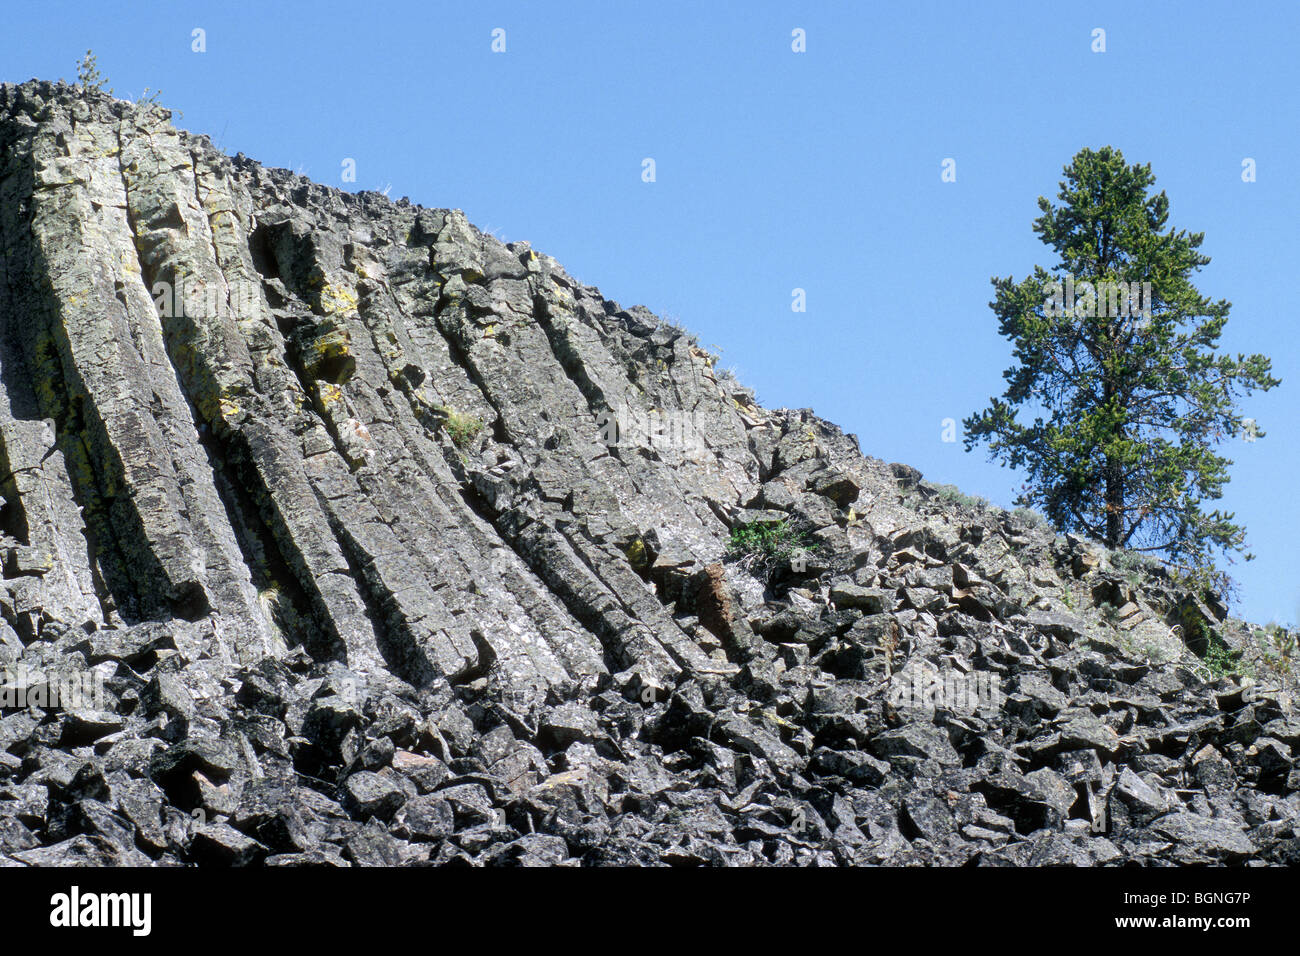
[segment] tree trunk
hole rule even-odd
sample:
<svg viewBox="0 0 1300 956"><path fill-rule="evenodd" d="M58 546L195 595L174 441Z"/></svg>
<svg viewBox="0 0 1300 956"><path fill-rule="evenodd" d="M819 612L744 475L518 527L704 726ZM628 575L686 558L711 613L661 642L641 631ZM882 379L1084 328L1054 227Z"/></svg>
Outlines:
<svg viewBox="0 0 1300 956"><path fill-rule="evenodd" d="M1120 545L1123 533L1124 499L1125 495L1123 466L1121 461L1108 455L1106 459L1105 474L1105 489L1106 531L1105 542L1109 548L1114 549ZM1104 384L1105 399L1108 407L1115 401L1119 391L1118 383L1113 381L1108 370ZM1122 425L1117 429L1116 439L1123 439L1124 429ZM1111 344L1114 348L1115 328L1107 329L1111 337Z"/></svg>
<svg viewBox="0 0 1300 956"><path fill-rule="evenodd" d="M1108 458L1106 469L1106 484L1105 491L1106 513L1106 545L1113 549L1120 545L1123 534L1123 512L1124 498L1123 477L1120 465Z"/></svg>

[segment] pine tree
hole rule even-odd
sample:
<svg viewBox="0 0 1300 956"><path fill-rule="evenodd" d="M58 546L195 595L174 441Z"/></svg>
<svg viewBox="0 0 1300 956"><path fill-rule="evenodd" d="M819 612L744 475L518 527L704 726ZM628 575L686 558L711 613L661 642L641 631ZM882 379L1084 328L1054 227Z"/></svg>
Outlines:
<svg viewBox="0 0 1300 956"><path fill-rule="evenodd" d="M107 80L99 71L97 67L97 59L93 51L88 49L85 55L78 65L78 83L89 90L102 91ZM110 87L107 92L111 95L113 91Z"/></svg>
<svg viewBox="0 0 1300 956"><path fill-rule="evenodd" d="M1058 257L1050 272L1039 265L1023 282L994 277L995 299L990 304L999 321L999 332L1014 344L1015 365L1004 372L1006 393L964 421L966 450L987 441L990 457L1029 475L1017 503L1040 508L1059 530L1082 532L1113 547L1156 552L1187 578L1223 591L1231 582L1215 565L1216 557L1245 552L1245 530L1220 510L1206 511L1206 503L1221 498L1231 461L1213 451L1224 440L1240 437L1252 441L1264 435L1252 419L1241 417L1236 396L1277 386L1268 357L1218 354L1217 347L1231 304L1202 297L1189 279L1211 260L1198 251L1205 234L1166 229L1169 203L1164 191L1154 195L1151 165L1127 165L1120 150L1081 150L1066 168L1056 204L1041 196L1033 229Z"/></svg>

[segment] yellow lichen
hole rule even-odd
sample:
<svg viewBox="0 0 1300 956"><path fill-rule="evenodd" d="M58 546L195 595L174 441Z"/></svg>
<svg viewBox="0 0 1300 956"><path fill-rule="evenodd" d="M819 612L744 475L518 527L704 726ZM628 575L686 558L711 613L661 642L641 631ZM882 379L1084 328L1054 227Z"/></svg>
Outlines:
<svg viewBox="0 0 1300 956"><path fill-rule="evenodd" d="M340 314L356 312L359 304L359 299L354 290L344 285L325 284L320 293L320 308L327 314Z"/></svg>
<svg viewBox="0 0 1300 956"><path fill-rule="evenodd" d="M643 539L637 537L625 550L625 554L633 568L640 569L645 567L648 562L647 550Z"/></svg>
<svg viewBox="0 0 1300 956"><path fill-rule="evenodd" d="M318 391L321 403L327 409L343 400L343 390L337 385L326 382L318 383Z"/></svg>

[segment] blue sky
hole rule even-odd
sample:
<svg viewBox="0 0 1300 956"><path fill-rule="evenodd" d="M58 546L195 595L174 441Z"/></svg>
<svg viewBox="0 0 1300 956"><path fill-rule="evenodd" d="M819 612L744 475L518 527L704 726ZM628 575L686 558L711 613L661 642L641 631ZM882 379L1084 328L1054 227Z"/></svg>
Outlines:
<svg viewBox="0 0 1300 956"><path fill-rule="evenodd" d="M1220 449L1235 462L1223 504L1246 525L1257 560L1231 569L1243 586L1237 612L1259 622L1300 617L1297 550L1300 390L1292 315L1300 189L1289 165L1300 152L1299 4L1113 3L608 2L120 3L6 0L6 30L0 36L0 80L74 78L81 53L91 47L119 97L158 88L181 126L209 134L220 147L348 189L385 189L424 205L463 208L474 223L508 241L525 239L625 306L642 303L695 331L770 406L810 407L858 435L865 453L918 466L927 477L1010 506L1019 477L941 437L943 418L962 419L1000 392L1011 349L996 333L989 279L1053 264L1030 228L1039 195L1055 195L1062 167L1082 146L1114 145L1132 162L1148 162L1171 200L1171 225L1206 234L1200 291L1234 302L1223 348L1269 354L1283 386L1245 401L1268 437ZM792 289L806 289L807 312L791 312ZM340 182L344 158L356 161L356 183ZM945 158L956 160L957 182L940 181ZM1245 157L1257 161L1257 182L1240 178ZM806 53L790 49L795 28L806 32ZM646 157L656 160L656 182L641 181ZM206 52L191 50L195 28L205 30ZM505 53L490 49L496 28L505 29ZM1095 28L1105 29L1106 51L1092 52Z"/></svg>

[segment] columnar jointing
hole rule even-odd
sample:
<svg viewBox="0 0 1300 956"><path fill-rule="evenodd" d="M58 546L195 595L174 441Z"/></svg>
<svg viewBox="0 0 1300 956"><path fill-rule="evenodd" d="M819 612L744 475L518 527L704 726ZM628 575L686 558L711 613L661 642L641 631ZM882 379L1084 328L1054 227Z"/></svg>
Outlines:
<svg viewBox="0 0 1300 956"><path fill-rule="evenodd" d="M335 191L228 156L170 126L165 111L95 97L41 96L40 86L6 91L4 366L10 401L24 404L4 417L12 523L23 526L23 544L59 555L58 575L42 578L86 630L160 619L198 622L212 657L243 665L300 646L318 660L336 657L363 669L382 667L417 686L482 677L515 700L593 688L605 673L629 671L657 688L684 672L735 669L723 653L713 657L658 598L645 566L646 538L700 567L723 556L728 528L717 511L752 497L760 471L748 432L756 423L713 376L712 357L644 312L624 312L523 243L505 245L471 227L459 211L429 210ZM666 416L686 422L690 440L648 449L610 443L607 423ZM43 517L22 487L32 460L67 474L34 483L44 498L60 487L66 499L46 505L82 517L72 524Z"/></svg>

